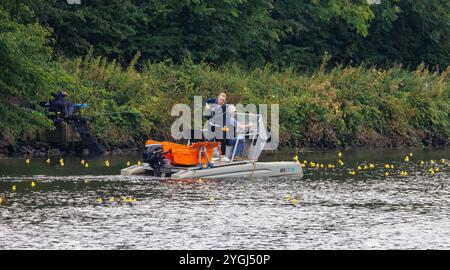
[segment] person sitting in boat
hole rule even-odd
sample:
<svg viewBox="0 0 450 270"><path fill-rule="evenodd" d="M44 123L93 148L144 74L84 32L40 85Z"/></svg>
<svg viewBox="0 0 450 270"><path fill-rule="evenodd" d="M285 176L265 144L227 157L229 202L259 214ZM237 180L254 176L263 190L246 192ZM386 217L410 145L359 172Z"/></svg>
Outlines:
<svg viewBox="0 0 450 270"><path fill-rule="evenodd" d="M74 108L75 108L73 103L65 100L65 98L69 96L67 92L65 91L60 91L56 93L51 93L51 94L54 98L50 103L50 108L53 108L58 111L62 113L64 118L67 118L71 116L74 112Z"/></svg>
<svg viewBox="0 0 450 270"><path fill-rule="evenodd" d="M235 157L243 157L245 132L247 129L252 127L254 125L251 123L247 124L243 124L239 123L236 117L236 108L232 105L227 105L227 126L232 135L232 139L227 139L227 146L233 146L227 155L227 159L231 159L234 151L235 151Z"/></svg>

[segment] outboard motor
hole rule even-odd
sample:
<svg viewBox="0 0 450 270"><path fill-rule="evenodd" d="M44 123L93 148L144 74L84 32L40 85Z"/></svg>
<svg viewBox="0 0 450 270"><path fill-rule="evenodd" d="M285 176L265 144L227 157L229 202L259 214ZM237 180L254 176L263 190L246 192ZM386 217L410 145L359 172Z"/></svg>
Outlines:
<svg viewBox="0 0 450 270"><path fill-rule="evenodd" d="M144 162L148 163L153 170L154 174L154 176L159 177L161 176L161 168L165 163L165 159L164 152L161 144L151 144L147 145L145 150L143 154L143 158Z"/></svg>

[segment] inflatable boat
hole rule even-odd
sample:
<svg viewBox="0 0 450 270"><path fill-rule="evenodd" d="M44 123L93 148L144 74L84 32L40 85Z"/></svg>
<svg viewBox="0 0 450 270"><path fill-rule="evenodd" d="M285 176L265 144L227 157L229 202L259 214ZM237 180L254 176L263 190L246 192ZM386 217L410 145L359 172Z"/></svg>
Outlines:
<svg viewBox="0 0 450 270"><path fill-rule="evenodd" d="M247 177L259 177L294 176L300 178L304 177L301 164L297 161L263 162L258 161L260 155L267 141L267 137L266 130L261 115L257 115L257 125L256 132L250 133L248 132L237 137L235 145L230 146L226 145L226 155L222 156L220 142L199 142L186 145L169 142L161 142L150 140L147 141L143 156L144 158L144 163L128 167L121 170L121 175L127 176L134 175L148 175L164 179L167 178L177 179L196 178L224 178ZM243 144L243 152L241 157L236 158L236 150L239 143Z"/></svg>

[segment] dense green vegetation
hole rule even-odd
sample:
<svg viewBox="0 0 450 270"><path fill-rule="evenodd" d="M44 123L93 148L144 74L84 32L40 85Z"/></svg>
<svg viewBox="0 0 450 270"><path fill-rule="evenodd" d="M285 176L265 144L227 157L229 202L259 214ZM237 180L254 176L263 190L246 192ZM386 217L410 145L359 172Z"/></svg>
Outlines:
<svg viewBox="0 0 450 270"><path fill-rule="evenodd" d="M69 57L84 56L92 45L95 54L128 63L138 50L142 53L142 59L157 62L170 58L176 63L180 63L184 58L189 57L195 62L202 61L217 64L239 61L241 65L253 67L269 63L282 67L291 66L301 70L317 68L325 52L331 53L331 63L367 63L379 66L390 66L396 63L414 67L424 62L432 66L439 65L444 68L450 65L450 2L446 0L382 0L380 5L369 5L366 0L174 0L81 0L82 5L69 5L63 0L4 0L12 13L16 13L21 3L25 3L34 11L40 24L53 29L56 50Z"/></svg>
<svg viewBox="0 0 450 270"><path fill-rule="evenodd" d="M450 136L450 86L450 68L443 72L430 72L422 65L412 72L397 66L387 70L361 66L355 67L337 67L327 71L321 68L314 72L306 74L300 74L291 69L280 72L269 66L248 71L235 64L214 68L207 64L195 64L189 61L176 65L169 62L143 65L141 72L136 71L132 65L124 70L118 64L99 57L93 58L89 55L74 62L66 62L66 68L85 86L83 91L95 91L95 97L89 114L114 111L127 111L134 110L134 114L98 117L93 122L98 135L110 145L125 144L139 142L143 134L156 138L168 138L171 125L175 119L169 115L172 105L179 103L193 104L193 95L200 95L206 97L215 96L219 90L229 93L231 103L280 104L280 125L281 141L285 145L304 147L438 145L448 144ZM79 92L83 97L89 93Z"/></svg>
<svg viewBox="0 0 450 270"><path fill-rule="evenodd" d="M0 142L23 143L34 138L37 133L52 125L39 111L38 102L48 100L49 92L64 89L70 92L72 101L79 102L90 96L90 107L83 114L91 117L92 127L102 142L112 147L138 145L147 137L168 138L173 118L169 114L172 105L178 103L192 103L194 94L209 98L221 91L227 92L232 103L280 103L281 143L301 147L445 145L450 143L450 33L450 2L443 0L383 0L381 5L369 6L366 1L328 0L239 0L217 1L190 0L118 1L81 0L83 5L67 5L66 1L48 0L4 0L0 5Z"/></svg>

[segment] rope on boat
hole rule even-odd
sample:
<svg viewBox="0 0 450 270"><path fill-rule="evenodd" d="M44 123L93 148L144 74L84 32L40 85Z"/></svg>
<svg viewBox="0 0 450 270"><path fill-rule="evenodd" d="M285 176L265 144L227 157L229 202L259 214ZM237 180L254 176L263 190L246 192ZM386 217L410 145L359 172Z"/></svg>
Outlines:
<svg viewBox="0 0 450 270"><path fill-rule="evenodd" d="M252 161L252 171L250 175L250 177L253 176L254 172L255 174L256 168L256 162L254 161Z"/></svg>

